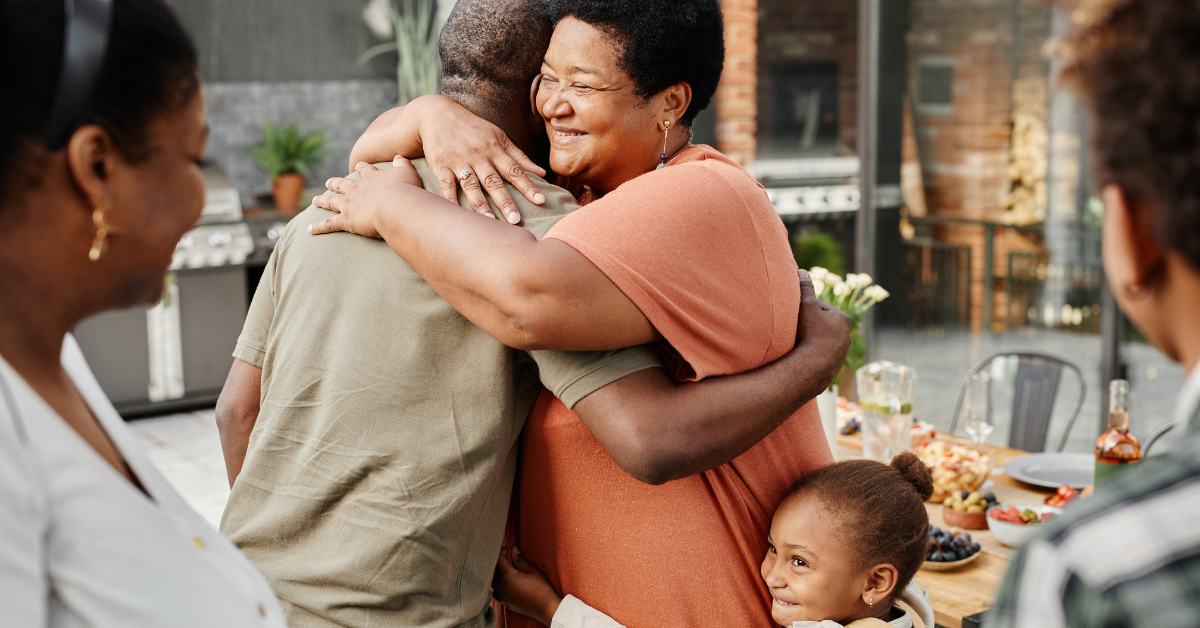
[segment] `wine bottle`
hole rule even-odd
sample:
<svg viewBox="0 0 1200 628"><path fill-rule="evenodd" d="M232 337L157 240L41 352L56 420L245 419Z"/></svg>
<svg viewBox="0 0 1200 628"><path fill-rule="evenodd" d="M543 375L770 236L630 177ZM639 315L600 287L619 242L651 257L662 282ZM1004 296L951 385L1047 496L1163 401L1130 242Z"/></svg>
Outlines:
<svg viewBox="0 0 1200 628"><path fill-rule="evenodd" d="M1109 429L1100 435L1095 444L1095 486L1099 487L1111 480L1113 476L1129 468L1129 465L1140 461L1142 456L1140 442L1129 430L1129 381L1118 379L1112 381L1110 385Z"/></svg>

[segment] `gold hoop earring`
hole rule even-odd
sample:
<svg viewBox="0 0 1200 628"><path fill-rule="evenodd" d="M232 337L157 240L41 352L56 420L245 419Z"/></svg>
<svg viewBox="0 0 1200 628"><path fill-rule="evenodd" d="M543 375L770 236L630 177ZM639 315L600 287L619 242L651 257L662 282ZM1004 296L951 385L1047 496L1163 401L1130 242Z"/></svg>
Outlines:
<svg viewBox="0 0 1200 628"><path fill-rule="evenodd" d="M662 153L660 155L660 164L655 168L658 169L665 167L668 158L667 151L668 140L671 123L668 119L667 121L664 121L664 141Z"/></svg>
<svg viewBox="0 0 1200 628"><path fill-rule="evenodd" d="M113 229L105 220L105 206L97 206L94 210L92 216L92 220L96 230L96 234L88 254L89 261L97 262L106 250L107 246L107 238L109 234Z"/></svg>

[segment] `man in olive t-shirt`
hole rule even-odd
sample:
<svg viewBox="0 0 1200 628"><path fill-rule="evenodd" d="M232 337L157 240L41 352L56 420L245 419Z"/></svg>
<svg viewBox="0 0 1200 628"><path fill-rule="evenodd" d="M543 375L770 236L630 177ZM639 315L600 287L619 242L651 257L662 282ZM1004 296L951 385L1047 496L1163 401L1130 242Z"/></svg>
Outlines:
<svg viewBox="0 0 1200 628"><path fill-rule="evenodd" d="M536 360L505 347L462 317L382 241L345 234L317 237L306 233L307 226L331 214L311 206L289 224L264 272L234 357L262 369L261 405L245 459L222 519L221 529L263 572L283 602L291 626L485 626L495 621L487 606L488 588L500 546L515 473L517 437L540 390L539 380L569 404L630 373L661 365L654 353L643 347L610 352L534 352ZM548 201L540 208L515 195L527 229L539 236L576 204L570 193L538 181ZM427 189L437 191L437 182L422 159L414 163Z"/></svg>
<svg viewBox="0 0 1200 628"><path fill-rule="evenodd" d="M382 241L345 234L315 238L305 228L331 214L311 206L289 224L264 272L234 357L263 369L260 411L220 528L264 573L284 603L291 626L431 626L486 625L495 620L485 609L490 582L502 536L516 465L516 440L540 389L537 369L527 354L506 348L463 318ZM576 400L632 372L660 365L649 349L637 348L612 353L536 352L545 385L565 400ZM577 204L565 190L541 183L547 202L539 208L515 194L527 228L539 236ZM437 191L437 182L422 159L414 162L427 189Z"/></svg>

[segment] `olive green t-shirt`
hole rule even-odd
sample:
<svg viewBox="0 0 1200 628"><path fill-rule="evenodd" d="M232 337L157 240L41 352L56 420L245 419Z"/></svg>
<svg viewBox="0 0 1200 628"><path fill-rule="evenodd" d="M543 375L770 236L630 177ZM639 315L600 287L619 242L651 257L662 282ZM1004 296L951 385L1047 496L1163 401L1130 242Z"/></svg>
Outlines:
<svg viewBox="0 0 1200 628"><path fill-rule="evenodd" d="M488 589L502 542L517 462L518 436L541 388L540 382L569 404L622 377L661 364L651 348L642 347L610 352L535 352L536 359L502 345L461 316L382 241L344 233L311 236L305 227L333 214L311 206L290 222L264 271L234 356L262 368L261 407L243 466L231 493L220 528L259 568L281 598L291 627L326 626L482 627L495 625ZM539 237L577 204L566 191L537 180L548 201L538 208L513 191L527 228ZM437 182L422 159L414 162L427 190L436 191Z"/></svg>

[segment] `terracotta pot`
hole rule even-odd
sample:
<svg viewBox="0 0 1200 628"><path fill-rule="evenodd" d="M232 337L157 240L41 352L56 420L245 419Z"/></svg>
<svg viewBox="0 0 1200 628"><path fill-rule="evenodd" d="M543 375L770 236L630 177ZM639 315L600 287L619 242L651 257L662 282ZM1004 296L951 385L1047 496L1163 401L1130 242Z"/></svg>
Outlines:
<svg viewBox="0 0 1200 628"><path fill-rule="evenodd" d="M277 176L272 182L272 190L277 212L293 215L299 212L299 201L304 188L305 177L298 173L287 173Z"/></svg>

